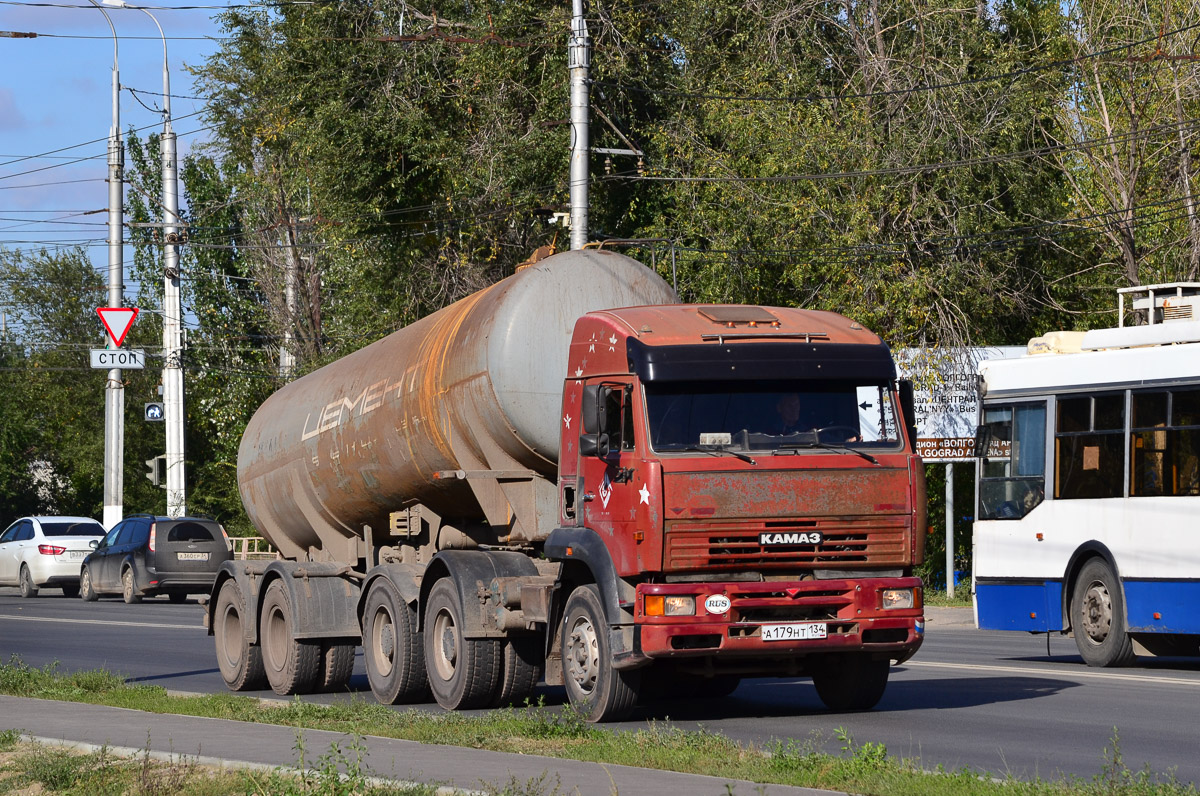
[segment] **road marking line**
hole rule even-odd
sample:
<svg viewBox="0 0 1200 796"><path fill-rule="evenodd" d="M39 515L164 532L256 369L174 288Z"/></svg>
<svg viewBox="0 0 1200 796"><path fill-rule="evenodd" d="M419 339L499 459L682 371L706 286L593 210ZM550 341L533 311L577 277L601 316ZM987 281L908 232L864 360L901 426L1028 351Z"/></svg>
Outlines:
<svg viewBox="0 0 1200 796"><path fill-rule="evenodd" d="M1200 680L1166 677L1158 677L1130 674L1120 674L1113 672L1079 671L1009 666L906 661L900 667L921 667L989 671L1093 679L1104 679L1124 681L1134 681L1161 684L1161 683L1200 686Z"/></svg>
<svg viewBox="0 0 1200 796"><path fill-rule="evenodd" d="M174 629L203 629L203 625L199 621L194 625L186 625L154 623L105 620L38 617L6 615L0 614L0 620L7 619L20 621L43 622L75 623L105 625Z"/></svg>

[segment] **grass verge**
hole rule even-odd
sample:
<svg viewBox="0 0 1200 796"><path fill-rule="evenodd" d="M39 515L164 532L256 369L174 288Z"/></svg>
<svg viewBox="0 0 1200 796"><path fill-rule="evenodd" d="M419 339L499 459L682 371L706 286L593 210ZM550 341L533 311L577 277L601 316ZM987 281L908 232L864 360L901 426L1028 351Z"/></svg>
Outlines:
<svg viewBox="0 0 1200 796"><path fill-rule="evenodd" d="M738 743L716 732L684 730L663 721L635 731L611 731L590 725L569 708L551 710L540 704L523 710L503 709L479 716L400 710L361 699L325 706L299 700L271 706L253 698L226 694L186 697L169 695L159 686L127 685L116 675L102 671L61 673L53 666L33 669L15 657L0 667L0 694L82 702L149 711L337 731L357 739L369 735L432 743L709 775L715 777L891 796L939 795L1022 796L1077 794L1088 796L1197 796L1194 786L1176 781L1173 775L1131 770L1124 766L1115 729L1110 747L1098 754L1099 771L1092 779L1022 780L987 776L967 769L926 771L919 760L891 756L882 744L856 742L847 731L838 731L841 754L826 754L824 737L780 741L760 747ZM505 784L496 793L544 794L558 792L558 787L535 782ZM294 791L254 790L262 794Z"/></svg>

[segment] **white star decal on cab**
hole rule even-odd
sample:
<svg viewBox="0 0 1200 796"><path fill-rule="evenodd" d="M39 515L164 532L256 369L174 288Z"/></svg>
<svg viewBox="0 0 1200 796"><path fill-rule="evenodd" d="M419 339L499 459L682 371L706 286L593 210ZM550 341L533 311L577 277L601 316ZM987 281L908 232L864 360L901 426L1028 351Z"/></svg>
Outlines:
<svg viewBox="0 0 1200 796"><path fill-rule="evenodd" d="M649 505L649 491L647 486L643 485L639 491L640 503L643 503Z"/></svg>
<svg viewBox="0 0 1200 796"><path fill-rule="evenodd" d="M570 430L571 426L571 416L568 414L563 417L566 430Z"/></svg>

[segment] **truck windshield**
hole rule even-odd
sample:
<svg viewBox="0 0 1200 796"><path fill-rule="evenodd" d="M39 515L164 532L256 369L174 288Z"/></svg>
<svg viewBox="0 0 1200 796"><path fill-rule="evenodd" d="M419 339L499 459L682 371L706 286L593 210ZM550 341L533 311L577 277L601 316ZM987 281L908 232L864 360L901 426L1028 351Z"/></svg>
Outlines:
<svg viewBox="0 0 1200 796"><path fill-rule="evenodd" d="M881 449L894 448L900 444L895 410L888 383L771 381L767 382L645 382L645 389L651 445L657 451L684 450L698 446L734 449L767 450L836 447Z"/></svg>

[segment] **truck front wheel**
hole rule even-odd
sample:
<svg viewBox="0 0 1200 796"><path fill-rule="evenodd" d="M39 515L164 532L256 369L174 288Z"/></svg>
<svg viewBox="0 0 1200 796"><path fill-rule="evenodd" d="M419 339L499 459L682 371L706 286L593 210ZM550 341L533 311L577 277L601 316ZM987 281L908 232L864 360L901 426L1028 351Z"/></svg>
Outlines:
<svg viewBox="0 0 1200 796"><path fill-rule="evenodd" d="M376 579L369 589L365 603L363 633L364 658L369 684L376 699L383 704L410 703L421 701L428 692L421 634L418 630L418 618L416 609L404 602L394 587L384 579Z"/></svg>
<svg viewBox="0 0 1200 796"><path fill-rule="evenodd" d="M886 689L891 662L887 659L875 659L865 653L852 653L843 655L833 655L814 665L811 675L819 697L830 710L837 712L868 711L878 703Z"/></svg>
<svg viewBox="0 0 1200 796"><path fill-rule="evenodd" d="M267 678L274 692L280 695L311 693L320 672L320 647L318 643L296 640L295 635L295 618L288 591L281 581L275 580L268 587L264 595L260 631L263 657Z"/></svg>
<svg viewBox="0 0 1200 796"><path fill-rule="evenodd" d="M218 594L214 615L213 632L219 669L222 677L228 688L233 691L256 690L262 687L266 679L260 647L247 641L245 635L246 609L241 590L235 580L228 580L222 586ZM94 595L90 590L90 575L88 581L88 592Z"/></svg>
<svg viewBox="0 0 1200 796"><path fill-rule="evenodd" d="M589 584L575 589L567 601L561 633L561 655L565 687L571 704L582 712L586 719L593 722L617 721L626 717L637 703L641 672L636 670L617 670L613 665L608 636L608 625L597 586Z"/></svg>
<svg viewBox="0 0 1200 796"><path fill-rule="evenodd" d="M489 638L468 639L463 636L464 625L459 596L451 579L446 578L437 582L430 592L426 605L424 632L425 661L430 688L438 704L448 710L466 709L486 707L496 698L500 673L500 642Z"/></svg>

